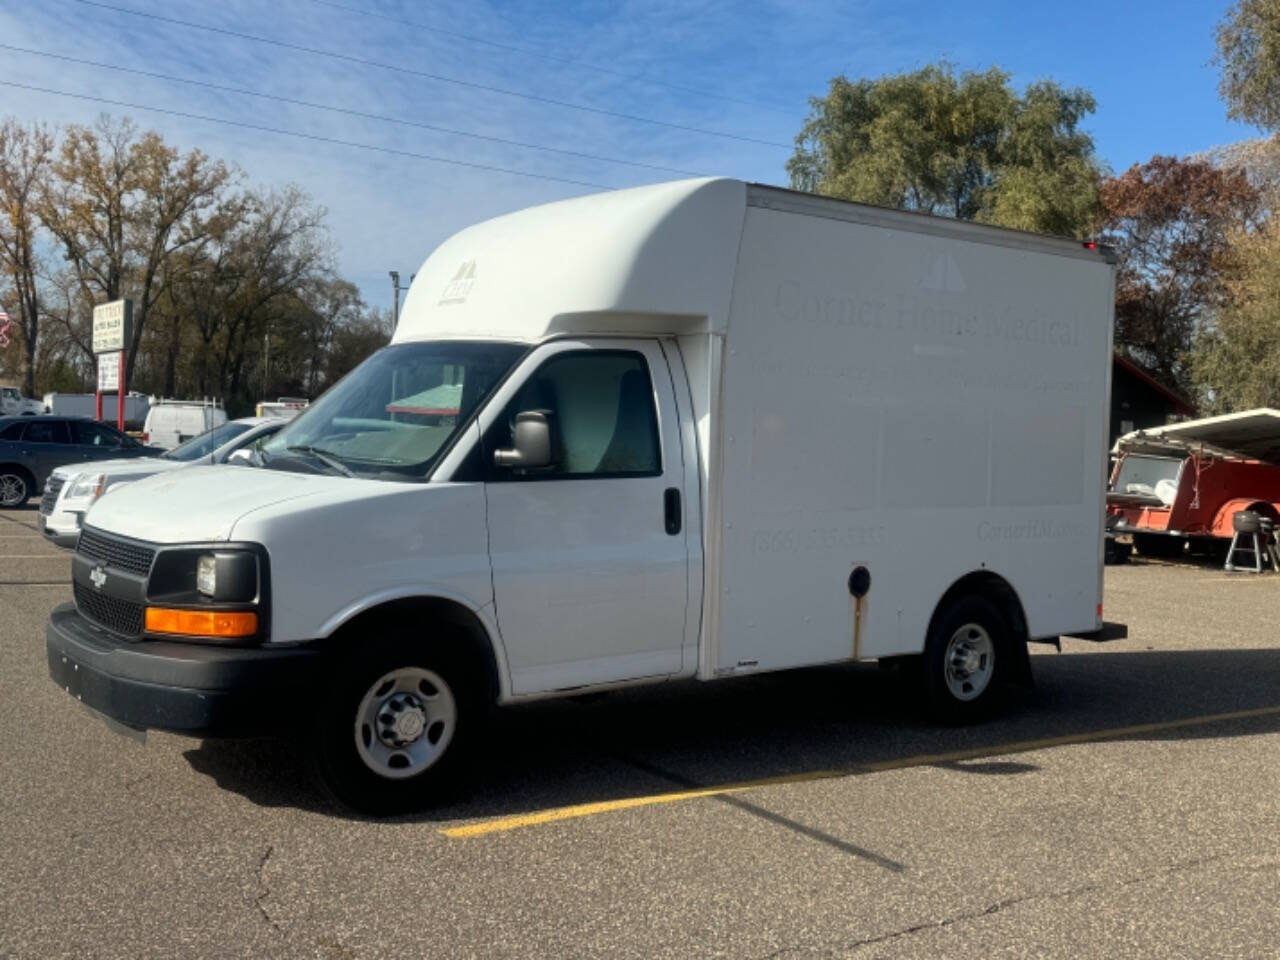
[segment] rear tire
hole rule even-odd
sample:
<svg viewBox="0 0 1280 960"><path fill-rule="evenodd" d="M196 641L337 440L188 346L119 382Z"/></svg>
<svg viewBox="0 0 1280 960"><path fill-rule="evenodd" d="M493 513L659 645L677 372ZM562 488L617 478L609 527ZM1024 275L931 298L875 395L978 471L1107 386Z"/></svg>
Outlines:
<svg viewBox="0 0 1280 960"><path fill-rule="evenodd" d="M464 770L463 764L484 714L481 678L464 649L445 634L434 639L415 640L346 638L353 650L336 661L330 675L314 743L317 766L323 788L340 803L364 814L386 816L416 811L446 798Z"/></svg>
<svg viewBox="0 0 1280 960"><path fill-rule="evenodd" d="M0 467L0 509L17 509L23 506L31 496L33 485L31 479L24 470L14 467Z"/></svg>
<svg viewBox="0 0 1280 960"><path fill-rule="evenodd" d="M931 625L922 662L925 690L931 714L942 723L955 724L974 722L988 715L995 703L1011 662L1011 644L1016 642L1012 631L997 606L980 594L958 597L939 611Z"/></svg>

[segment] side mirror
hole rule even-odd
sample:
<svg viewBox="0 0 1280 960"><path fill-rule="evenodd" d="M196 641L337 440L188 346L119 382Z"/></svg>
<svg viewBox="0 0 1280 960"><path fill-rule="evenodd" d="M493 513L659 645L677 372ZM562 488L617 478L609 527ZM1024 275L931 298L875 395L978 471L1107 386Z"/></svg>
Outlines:
<svg viewBox="0 0 1280 960"><path fill-rule="evenodd" d="M250 448L247 447L234 450L227 456L226 463L237 464L254 465L253 451Z"/></svg>
<svg viewBox="0 0 1280 960"><path fill-rule="evenodd" d="M505 467L538 468L549 466L552 462L551 449L551 432L546 410L523 411L515 417L513 448L495 451L494 458L496 465Z"/></svg>

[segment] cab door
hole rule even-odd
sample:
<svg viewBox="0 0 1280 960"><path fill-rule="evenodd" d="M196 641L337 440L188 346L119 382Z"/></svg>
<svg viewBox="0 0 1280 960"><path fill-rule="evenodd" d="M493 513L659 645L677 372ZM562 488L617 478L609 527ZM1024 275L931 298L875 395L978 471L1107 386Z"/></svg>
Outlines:
<svg viewBox="0 0 1280 960"><path fill-rule="evenodd" d="M496 616L505 646L514 695L680 673L688 602L688 553L684 534L685 466L671 376L657 340L602 340L548 343L528 357L481 418L491 560ZM496 465L494 452L511 446L516 414L542 410L552 427L552 465L534 469Z"/></svg>

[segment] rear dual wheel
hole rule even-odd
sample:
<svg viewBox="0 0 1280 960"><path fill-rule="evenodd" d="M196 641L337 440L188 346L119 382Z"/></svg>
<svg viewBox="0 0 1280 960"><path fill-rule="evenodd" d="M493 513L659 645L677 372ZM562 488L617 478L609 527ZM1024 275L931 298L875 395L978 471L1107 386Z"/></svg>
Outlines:
<svg viewBox="0 0 1280 960"><path fill-rule="evenodd" d="M941 721L949 723L971 722L985 717L993 707L1005 680L1006 664L1014 640L1013 633L1001 611L985 597L975 595L957 598L941 610L931 625L922 662L926 694L931 712Z"/></svg>

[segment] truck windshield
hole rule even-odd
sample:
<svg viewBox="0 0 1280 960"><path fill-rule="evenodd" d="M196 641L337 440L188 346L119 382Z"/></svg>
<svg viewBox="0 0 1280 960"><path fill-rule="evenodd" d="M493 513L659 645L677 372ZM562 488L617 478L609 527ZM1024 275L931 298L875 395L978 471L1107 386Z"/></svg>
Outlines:
<svg viewBox="0 0 1280 960"><path fill-rule="evenodd" d="M392 479L421 478L462 425L527 348L523 345L492 342L434 341L392 345L375 353L261 447L266 467L284 466L278 460L304 461L319 471Z"/></svg>
<svg viewBox="0 0 1280 960"><path fill-rule="evenodd" d="M1122 461L1113 489L1118 493L1155 495L1168 505L1172 503L1177 490L1177 485L1183 462L1183 458L1130 454Z"/></svg>

